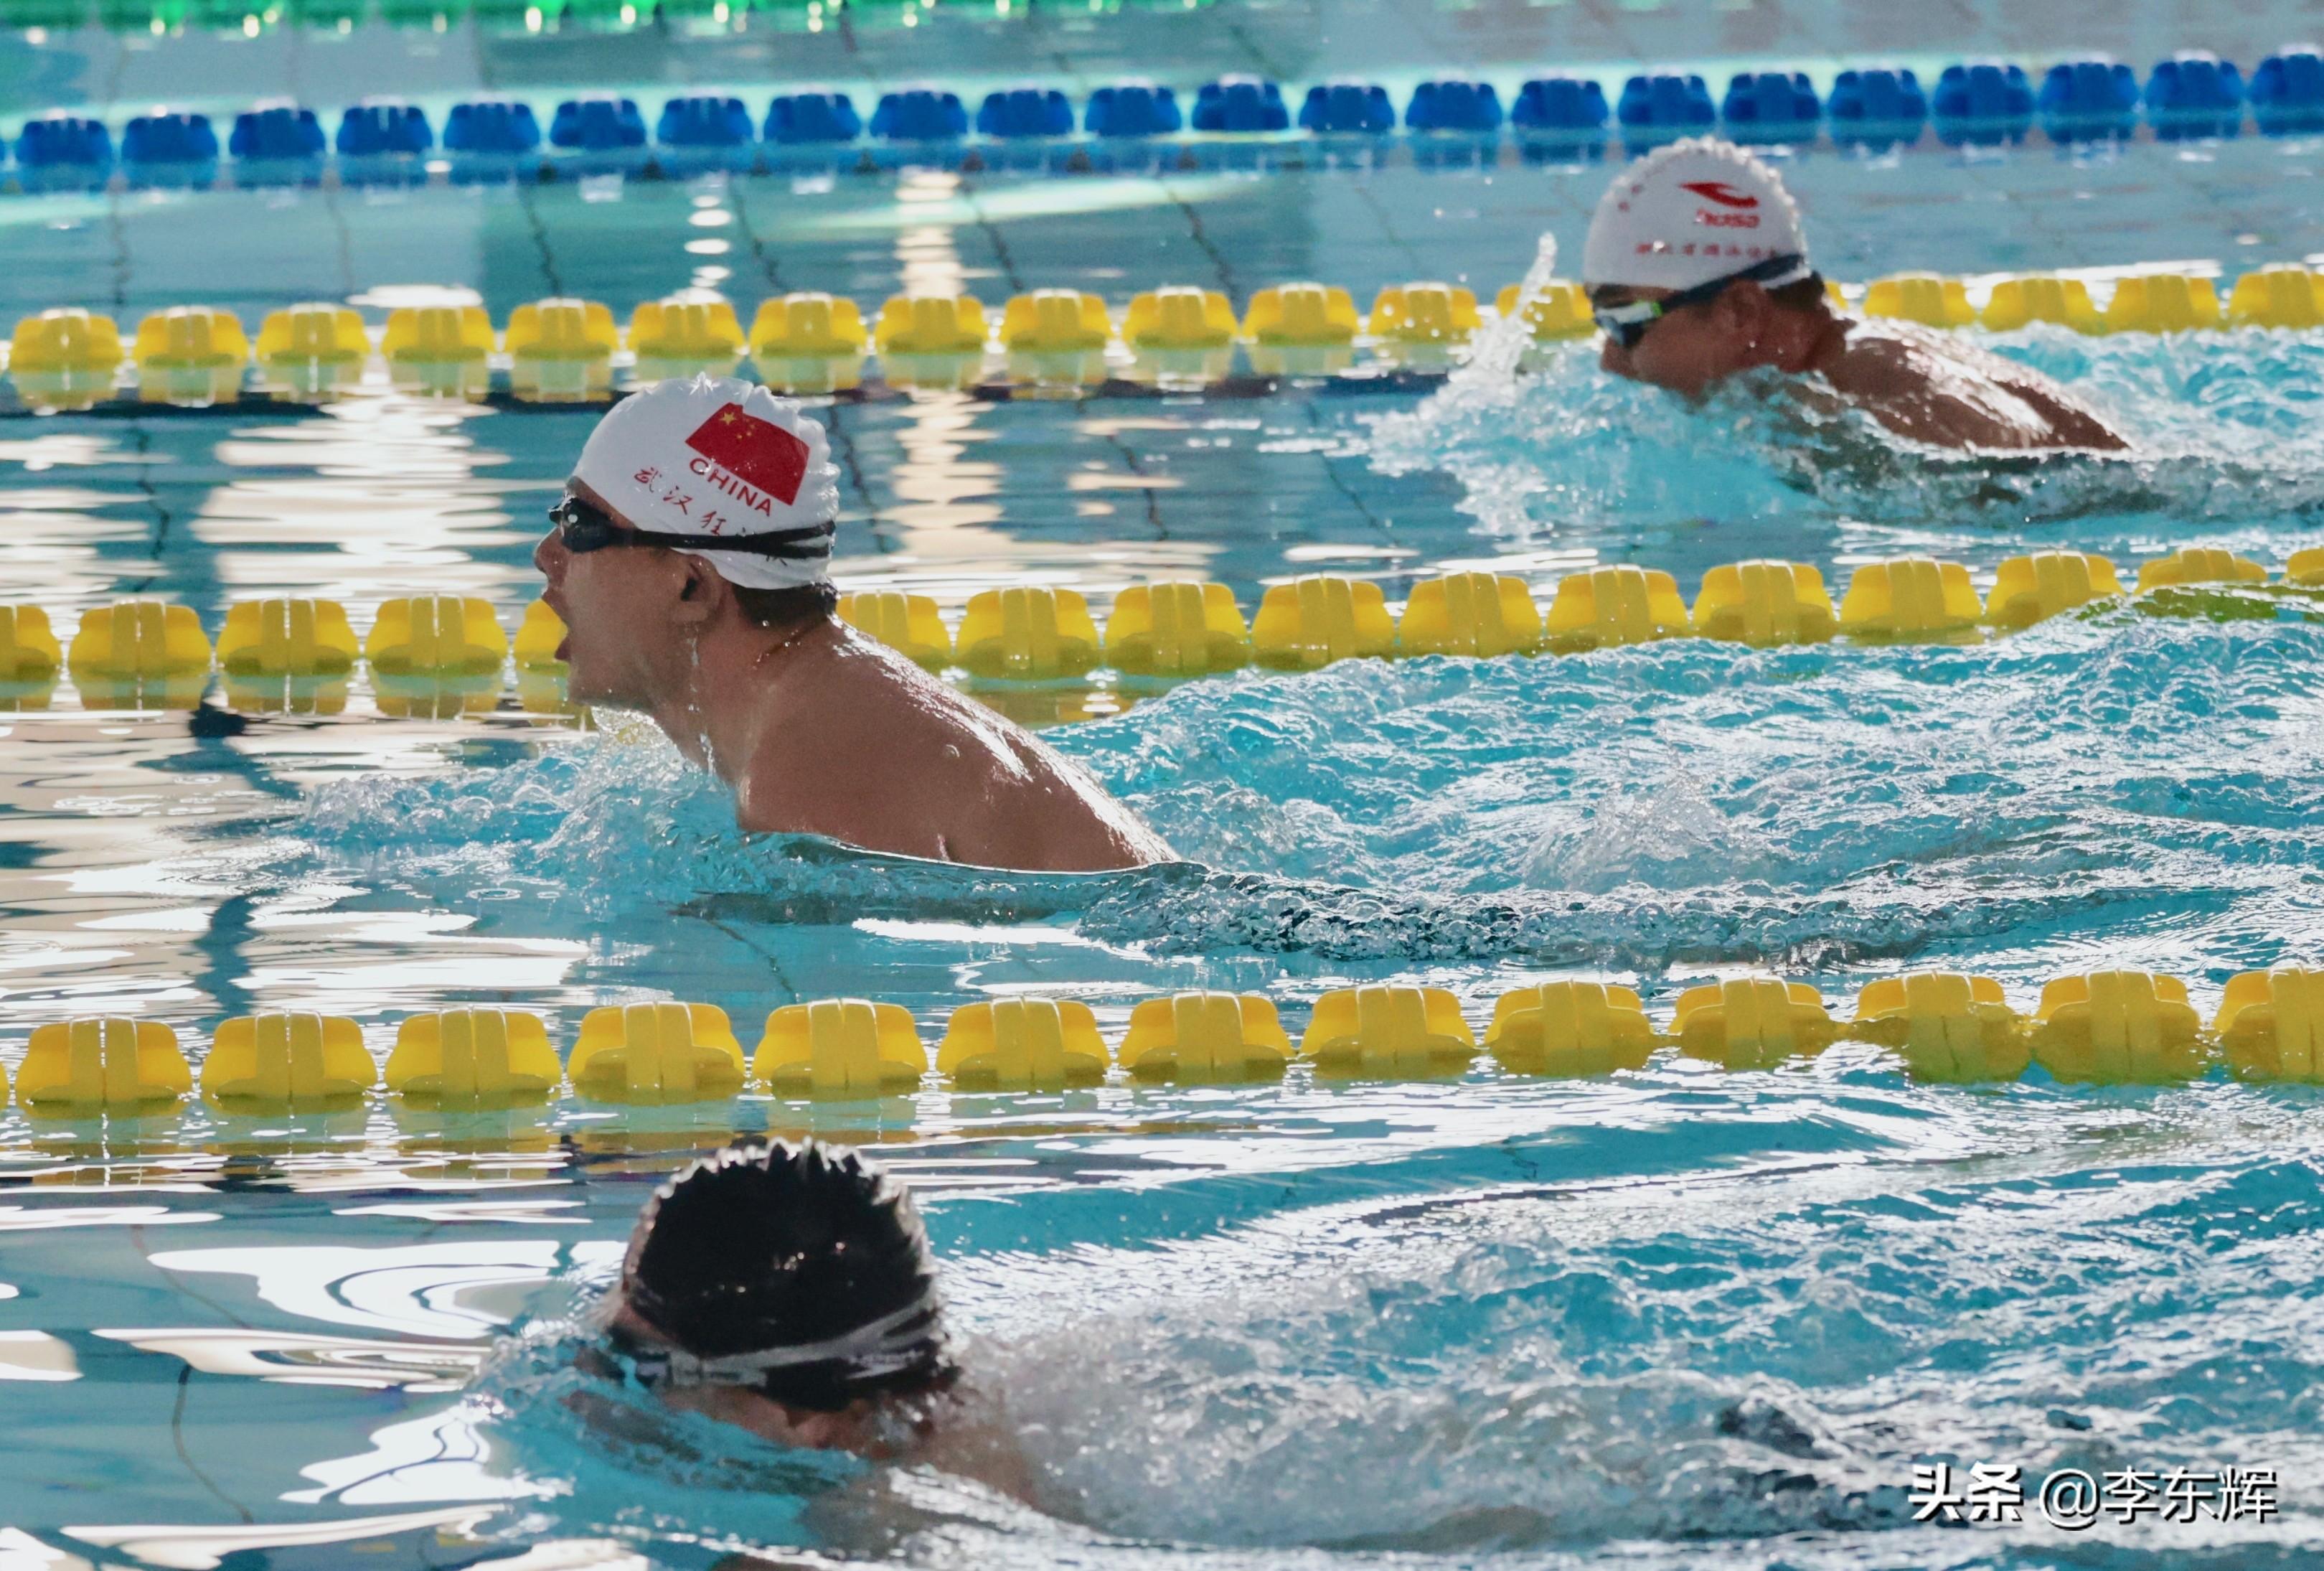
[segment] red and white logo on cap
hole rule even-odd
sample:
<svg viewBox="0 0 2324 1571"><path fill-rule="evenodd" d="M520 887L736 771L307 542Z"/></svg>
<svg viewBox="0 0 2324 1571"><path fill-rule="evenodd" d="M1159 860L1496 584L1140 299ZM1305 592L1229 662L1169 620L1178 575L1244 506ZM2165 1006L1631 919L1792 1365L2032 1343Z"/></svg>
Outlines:
<svg viewBox="0 0 2324 1571"><path fill-rule="evenodd" d="M1729 208L1742 209L1755 209L1760 205L1758 198L1749 193L1738 190L1723 180L1682 181L1681 189L1692 192L1709 201Z"/></svg>
<svg viewBox="0 0 2324 1571"><path fill-rule="evenodd" d="M761 514L772 515L770 497L788 506L796 501L811 457L809 444L783 427L746 412L739 403L726 402L685 439L685 445L697 456L687 463L690 471L740 504Z"/></svg>

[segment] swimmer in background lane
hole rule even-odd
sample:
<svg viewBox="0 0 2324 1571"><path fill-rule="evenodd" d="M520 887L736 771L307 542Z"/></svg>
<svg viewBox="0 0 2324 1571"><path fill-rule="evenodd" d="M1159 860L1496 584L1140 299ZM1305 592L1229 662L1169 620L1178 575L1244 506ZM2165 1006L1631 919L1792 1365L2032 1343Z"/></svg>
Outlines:
<svg viewBox="0 0 2324 1571"><path fill-rule="evenodd" d="M1169 858L1168 846L1081 770L1026 731L839 621L828 573L839 500L823 425L755 384L706 375L662 382L616 404L591 433L533 559L547 580L543 597L570 630L557 656L569 663L568 695L576 701L645 712L691 762L712 770L733 790L743 830L819 834L863 848L977 865L1032 871L1090 871L1140 865Z"/></svg>
<svg viewBox="0 0 2324 1571"><path fill-rule="evenodd" d="M1960 337L1902 320L1855 320L1832 309L1822 280L1809 264L1798 209L1773 167L1735 145L1712 139L1683 139L1618 173L1593 216L1584 249L1584 285L1606 339L1600 364L1609 372L1696 398L1737 374L1766 367L1800 378L1799 396L1823 408L1859 408L1896 436L1938 447L2013 451L2052 449L2126 450L2132 445L2095 411L2043 374L1965 344Z"/></svg>
<svg viewBox="0 0 2324 1571"><path fill-rule="evenodd" d="M731 1148L690 1165L656 1192L635 1224L620 1279L598 1311L622 1372L670 1406L732 1424L785 1447L848 1451L880 1464L931 1466L1031 1504L1031 1476L1021 1454L988 1416L953 1360L927 1234L901 1184L855 1152L811 1141Z"/></svg>

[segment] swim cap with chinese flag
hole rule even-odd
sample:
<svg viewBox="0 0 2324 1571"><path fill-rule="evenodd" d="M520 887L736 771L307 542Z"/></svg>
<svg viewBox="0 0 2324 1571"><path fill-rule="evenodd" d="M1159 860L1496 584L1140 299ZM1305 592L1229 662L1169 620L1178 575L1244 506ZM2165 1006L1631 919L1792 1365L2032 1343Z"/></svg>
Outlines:
<svg viewBox="0 0 2324 1571"><path fill-rule="evenodd" d="M641 534L688 537L682 550L708 560L731 583L748 587L783 588L827 582L833 524L837 512L837 479L824 428L791 400L779 399L759 384L705 374L685 381L665 380L622 402L603 418L586 443L573 472ZM737 550L720 550L702 543L714 537L734 537Z"/></svg>
<svg viewBox="0 0 2324 1571"><path fill-rule="evenodd" d="M1799 210L1773 167L1734 143L1708 138L1679 140L1617 173L1595 211L1583 249L1582 281L1586 286L1617 285L1683 290L1782 257L1798 258L1797 273L1762 280L1773 289L1809 274Z"/></svg>

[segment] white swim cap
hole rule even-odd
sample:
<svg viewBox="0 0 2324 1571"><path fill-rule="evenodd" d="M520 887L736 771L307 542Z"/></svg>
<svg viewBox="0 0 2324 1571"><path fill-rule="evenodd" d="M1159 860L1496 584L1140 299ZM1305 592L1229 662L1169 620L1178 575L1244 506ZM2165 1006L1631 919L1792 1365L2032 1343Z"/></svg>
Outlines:
<svg viewBox="0 0 2324 1571"><path fill-rule="evenodd" d="M826 582L838 491L825 428L798 405L745 380L699 374L688 381L665 380L622 401L600 420L572 472L643 534L686 537L682 549L710 562L730 583L750 588L788 588ZM715 536L748 541L737 550L701 549Z"/></svg>
<svg viewBox="0 0 2324 1571"><path fill-rule="evenodd" d="M1797 207L1772 166L1732 143L1714 139L1680 139L1617 174L1593 215L1584 248L1582 273L1584 286L1612 285L1684 290L1785 255L1802 259L1796 274L1762 280L1772 289L1807 276L1806 248Z"/></svg>

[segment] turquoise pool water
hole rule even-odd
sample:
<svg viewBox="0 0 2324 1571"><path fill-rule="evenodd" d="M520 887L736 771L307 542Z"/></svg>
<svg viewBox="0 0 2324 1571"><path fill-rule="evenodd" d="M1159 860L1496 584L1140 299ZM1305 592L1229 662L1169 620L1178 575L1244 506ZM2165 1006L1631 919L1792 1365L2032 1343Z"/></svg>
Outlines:
<svg viewBox="0 0 2324 1571"><path fill-rule="evenodd" d="M1672 1058L1602 1082L1473 1074L1443 1082L969 1095L447 1119L383 1103L353 1115L56 1126L0 1118L0 1368L17 1443L0 1483L0 1566L706 1566L738 1550L801 1566L2304 1566L2318 1554L2319 1120L2310 1088L1915 1086L1871 1049L1846 1044L1782 1072L1736 1074ZM354 1015L379 1053L408 1012L484 1001L540 1012L561 1043L593 1005L674 996L725 1006L747 1035L775 1003L844 993L908 1004L931 1033L956 1003L1021 991L1086 999L1116 1034L1137 998L1194 985L1267 993L1295 1028L1327 987L1386 979L1451 988L1478 1024L1504 988L1571 975L1635 983L1658 1013L1689 984L1775 970L1844 1003L1865 981L1917 967L1982 971L2026 1005L2050 976L2119 965L2184 976L2207 1016L2233 973L2317 957L2324 942L2324 628L2310 600L2255 595L2181 617L2107 606L1977 647L1743 649L1693 641L1539 661L1348 662L1304 678L1247 673L1156 692L1001 695L1025 714L1120 711L1049 733L1152 820L1186 861L1136 874L1040 879L905 864L733 832L727 800L649 734L529 713L386 719L359 682L342 713L199 741L179 716L87 709L69 690L0 723L0 1060L41 1021L105 1008L171 1021L198 1049L218 1018L270 1006ZM1800 429L1738 397L1696 411L1604 379L1575 347L1508 385L1292 387L1259 399L876 400L831 411L849 459L842 577L939 596L1026 579L1111 592L1162 572L1222 578L1242 598L1303 570L1415 578L1488 563L1535 583L1613 560L1675 572L1771 554L1848 568L1909 550L1969 562L2062 545L2135 561L2192 542L2275 562L2324 539L2324 339L2268 333L2085 340L2040 329L1994 342L2073 383L2140 435L2144 457L2036 466L1901 456L1858 429ZM1601 171L1390 171L1193 181L715 188L13 203L7 305L277 304L465 285L499 315L552 286L627 302L687 282L885 291L937 275L984 292L1075 282L1113 299L1159 283L1517 276L1545 225L1573 249ZM641 1409L570 1366L583 1309L650 1186L689 1152L765 1130L875 1143L917 1186L976 1378L1023 1435L1042 1510L936 1475L797 1457ZM532 531L590 420L581 411L468 410L378 393L318 411L110 413L0 420L5 595L57 615L141 591L200 609L285 590L344 598L360 628L386 594L464 591L520 607ZM2313 246L2315 145L2254 143L2084 159L1802 161L1794 174L1832 272L2261 263ZM2278 1471L2274 1520L1959 1531L1912 1521L1915 1463Z"/></svg>

